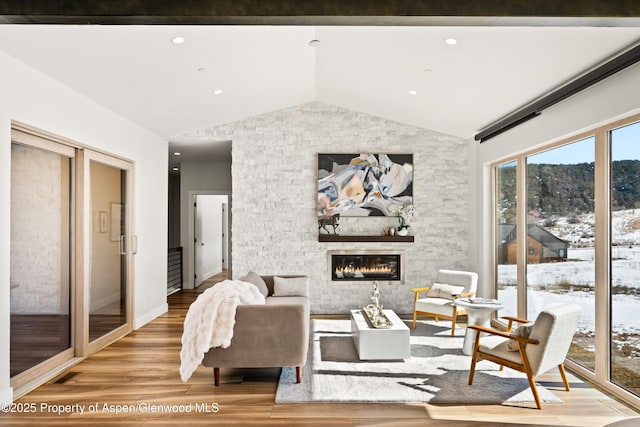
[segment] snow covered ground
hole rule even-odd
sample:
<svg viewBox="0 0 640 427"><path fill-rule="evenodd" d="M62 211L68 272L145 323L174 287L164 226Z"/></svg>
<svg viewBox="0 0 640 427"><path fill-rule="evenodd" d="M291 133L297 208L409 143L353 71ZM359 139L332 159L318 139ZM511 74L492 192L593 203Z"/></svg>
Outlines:
<svg viewBox="0 0 640 427"><path fill-rule="evenodd" d="M569 249L567 258L576 261L571 261L552 263L530 264L527 267L527 282L530 287L541 289L554 288L568 284L578 287L588 287L593 288L595 281L595 273L594 266L595 252L594 248L581 248L579 249ZM612 248L612 285L638 289L640 295L640 246L625 247L617 246ZM516 264L499 265L498 272L498 282L505 285L516 284Z"/></svg>
<svg viewBox="0 0 640 427"><path fill-rule="evenodd" d="M595 297L593 292L573 291L563 293L529 290L528 295L528 319L535 319L537 313L545 308L561 304L576 303L582 306L583 312L578 327L578 331L584 333L595 333ZM613 295L613 328L616 333L640 334L640 316L636 315L640 308L640 298L623 295ZM499 292L498 298L507 308L516 307L516 286L508 286ZM501 311L498 315L508 315ZM517 313L507 313L513 315Z"/></svg>

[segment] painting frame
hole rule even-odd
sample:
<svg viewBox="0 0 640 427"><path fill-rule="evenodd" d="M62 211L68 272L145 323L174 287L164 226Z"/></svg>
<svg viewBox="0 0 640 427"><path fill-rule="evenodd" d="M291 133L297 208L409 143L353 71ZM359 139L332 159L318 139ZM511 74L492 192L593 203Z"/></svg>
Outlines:
<svg viewBox="0 0 640 427"><path fill-rule="evenodd" d="M326 218L338 214L342 216L353 217L396 216L391 205L401 206L413 203L413 153L318 153L317 158L317 218Z"/></svg>

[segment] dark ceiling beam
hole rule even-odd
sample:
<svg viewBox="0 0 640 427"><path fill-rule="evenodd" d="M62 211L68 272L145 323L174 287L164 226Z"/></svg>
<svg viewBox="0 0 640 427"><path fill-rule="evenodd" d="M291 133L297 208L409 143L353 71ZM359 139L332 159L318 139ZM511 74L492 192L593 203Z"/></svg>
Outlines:
<svg viewBox="0 0 640 427"><path fill-rule="evenodd" d="M640 43L634 47L618 55L593 69L532 102L513 113L480 131L474 138L481 143L486 141L519 125L538 116L546 109L578 93L615 74L639 62L640 62Z"/></svg>
<svg viewBox="0 0 640 427"><path fill-rule="evenodd" d="M636 0L580 0L569 1L547 0L456 0L266 0L43 0L1 0L0 5L0 23L63 24L249 24L293 25L472 25L557 25L563 19L569 19L570 25L601 25L606 26L637 25L640 17L640 2Z"/></svg>

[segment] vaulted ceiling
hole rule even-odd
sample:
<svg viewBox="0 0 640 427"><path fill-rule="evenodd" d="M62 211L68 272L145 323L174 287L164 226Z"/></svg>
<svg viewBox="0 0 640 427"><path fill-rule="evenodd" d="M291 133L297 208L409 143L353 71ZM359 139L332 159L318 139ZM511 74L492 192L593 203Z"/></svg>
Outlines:
<svg viewBox="0 0 640 427"><path fill-rule="evenodd" d="M508 113L640 41L640 27L613 27L389 26L152 26L0 25L0 49L168 140L195 129L229 122L311 101L318 101L469 139L481 129ZM185 38L183 43L175 44L172 39L178 36ZM457 44L447 44L446 39L455 39Z"/></svg>

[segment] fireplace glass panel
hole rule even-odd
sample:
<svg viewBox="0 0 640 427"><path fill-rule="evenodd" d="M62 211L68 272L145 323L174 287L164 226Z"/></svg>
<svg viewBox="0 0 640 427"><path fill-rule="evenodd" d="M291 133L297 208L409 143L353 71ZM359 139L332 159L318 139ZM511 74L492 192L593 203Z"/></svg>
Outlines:
<svg viewBox="0 0 640 427"><path fill-rule="evenodd" d="M369 281L373 280L396 281L401 281L400 260L400 255L394 254L383 255L357 254L351 254L347 255L339 254L332 254L331 261L332 281Z"/></svg>

